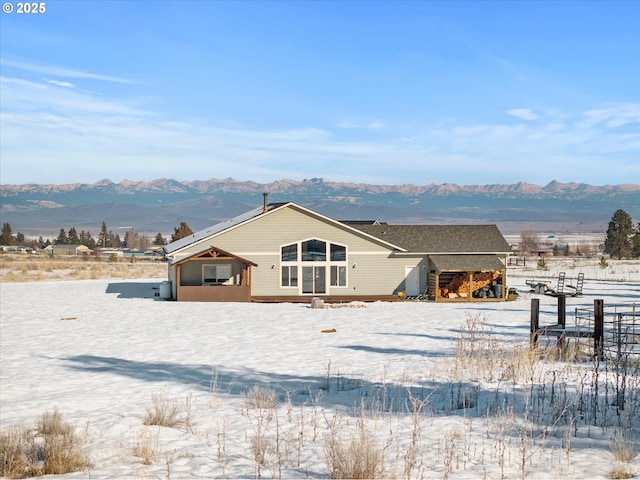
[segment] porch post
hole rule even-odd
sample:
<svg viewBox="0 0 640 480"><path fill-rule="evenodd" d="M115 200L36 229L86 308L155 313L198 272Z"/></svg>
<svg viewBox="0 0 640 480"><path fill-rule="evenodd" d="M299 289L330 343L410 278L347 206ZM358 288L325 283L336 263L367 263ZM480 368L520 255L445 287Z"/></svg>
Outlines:
<svg viewBox="0 0 640 480"><path fill-rule="evenodd" d="M180 280L181 264L179 264L176 269L176 301L179 301L180 293Z"/></svg>

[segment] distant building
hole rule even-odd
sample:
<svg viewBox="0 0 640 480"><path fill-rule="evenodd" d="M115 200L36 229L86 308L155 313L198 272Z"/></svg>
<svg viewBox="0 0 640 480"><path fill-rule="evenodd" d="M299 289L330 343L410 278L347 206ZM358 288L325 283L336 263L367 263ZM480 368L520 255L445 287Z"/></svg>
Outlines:
<svg viewBox="0 0 640 480"><path fill-rule="evenodd" d="M51 245L44 250L54 256L71 256L78 255L76 256L88 255L92 253L92 250L84 245Z"/></svg>

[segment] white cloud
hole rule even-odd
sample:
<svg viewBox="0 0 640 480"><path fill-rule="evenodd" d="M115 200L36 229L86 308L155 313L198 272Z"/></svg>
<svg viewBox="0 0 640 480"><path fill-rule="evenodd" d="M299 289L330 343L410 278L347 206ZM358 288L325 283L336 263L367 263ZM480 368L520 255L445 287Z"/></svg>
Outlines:
<svg viewBox="0 0 640 480"><path fill-rule="evenodd" d="M584 112L584 120L578 124L578 128L590 128L600 123L604 123L608 128L615 128L629 124L640 123L640 104L634 103L624 103L626 104L611 105L604 108L594 109Z"/></svg>
<svg viewBox="0 0 640 480"><path fill-rule="evenodd" d="M45 79L45 81L51 84L62 87L69 88L74 88L75 86L76 85L70 82L61 81L50 79Z"/></svg>
<svg viewBox="0 0 640 480"><path fill-rule="evenodd" d="M2 59L2 65L9 67L42 74L64 78L73 78L97 80L111 82L129 84L136 83L131 80L118 77L71 69L54 66L44 65L18 61L10 59Z"/></svg>
<svg viewBox="0 0 640 480"><path fill-rule="evenodd" d="M537 115L530 109L512 109L505 112L508 114L524 120L530 121L538 119L538 115Z"/></svg>
<svg viewBox="0 0 640 480"><path fill-rule="evenodd" d="M231 123L223 128L203 119L168 118L139 99L118 100L73 88L60 88L53 82L35 82L2 77L3 102L0 120L3 137L1 148L3 183L94 181L102 178L148 180L162 176L180 179L200 179L211 176L260 181L270 181L285 177L298 179L316 177L387 184L445 182L468 183L510 183L522 180L546 185L551 177L567 181L585 181L589 183L623 183L630 180L612 165L630 165L640 146L640 133L618 131L611 126L638 121L638 106L624 104L595 108L579 114L546 115L537 121L512 125L485 123L476 124L450 120L438 122L437 128L409 126L395 136L388 128L377 130L376 135L364 141L347 137L350 132L317 128L254 129ZM341 124L340 128L384 128L384 121ZM613 167L603 172L604 163Z"/></svg>
<svg viewBox="0 0 640 480"><path fill-rule="evenodd" d="M386 123L382 120L376 120L369 122L363 122L343 121L339 122L335 127L342 129L357 129L374 130L378 130L386 128Z"/></svg>

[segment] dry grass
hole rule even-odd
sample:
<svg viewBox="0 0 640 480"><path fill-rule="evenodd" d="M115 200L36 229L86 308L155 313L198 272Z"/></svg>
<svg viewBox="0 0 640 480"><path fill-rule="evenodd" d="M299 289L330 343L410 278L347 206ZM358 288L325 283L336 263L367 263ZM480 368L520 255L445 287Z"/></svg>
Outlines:
<svg viewBox="0 0 640 480"><path fill-rule="evenodd" d="M384 450L376 445L375 439L367 434L364 429L360 429L358 433L350 440L341 440L334 431L325 441L325 452L330 478L335 479L374 479L382 477L384 470Z"/></svg>
<svg viewBox="0 0 640 480"><path fill-rule="evenodd" d="M44 412L39 416L33 429L29 429L22 427L12 427L0 435L0 455L2 459L2 475L8 478L23 478L53 474L63 474L84 470L90 462L82 450L80 439L76 436L74 427L63 420L62 415L58 410Z"/></svg>
<svg viewBox="0 0 640 480"><path fill-rule="evenodd" d="M634 473L629 470L626 466L621 464L617 464L614 468L609 474L609 478L616 480L621 480L633 478L635 477Z"/></svg>
<svg viewBox="0 0 640 480"><path fill-rule="evenodd" d="M164 392L152 394L152 405L146 408L146 414L144 422L145 425L154 425L172 428L184 428L185 431L191 431L193 426L191 409L192 405L191 395L188 395L184 404L175 400L169 399Z"/></svg>
<svg viewBox="0 0 640 480"><path fill-rule="evenodd" d="M23 478L28 476L31 469L30 460L28 456L29 449L32 439L30 433L25 427L13 426L0 434L0 456L2 459L2 476L9 478Z"/></svg>
<svg viewBox="0 0 640 480"><path fill-rule="evenodd" d="M53 280L88 280L106 278L158 278L166 276L166 263L150 258L144 258L132 263L128 258L119 258L116 262L104 257L64 257L36 256L13 254L0 254L0 282L8 283L42 281Z"/></svg>
<svg viewBox="0 0 640 480"><path fill-rule="evenodd" d="M247 393L244 400L245 407L247 410L252 409L272 410L276 408L278 403L277 395L275 391L266 387L254 386L254 388Z"/></svg>
<svg viewBox="0 0 640 480"><path fill-rule="evenodd" d="M616 461L621 463L625 462L629 463L633 461L636 455L635 448L635 443L631 434L625 434L621 429L617 429L611 439L610 446L613 456Z"/></svg>
<svg viewBox="0 0 640 480"><path fill-rule="evenodd" d="M142 465L152 465L159 448L159 431L153 431L146 429L148 430L141 430L138 435L137 441L133 451L134 456L141 458Z"/></svg>

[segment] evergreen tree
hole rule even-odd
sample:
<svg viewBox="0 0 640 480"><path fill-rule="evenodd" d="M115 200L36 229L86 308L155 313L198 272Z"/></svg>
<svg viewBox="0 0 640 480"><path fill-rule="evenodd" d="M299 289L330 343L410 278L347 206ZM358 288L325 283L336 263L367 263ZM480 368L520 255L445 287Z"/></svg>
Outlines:
<svg viewBox="0 0 640 480"><path fill-rule="evenodd" d="M4 245L8 246L13 244L14 240L11 227L9 223L4 223L0 235L0 245Z"/></svg>
<svg viewBox="0 0 640 480"><path fill-rule="evenodd" d="M110 238L109 232L108 232L106 223L103 220L100 233L98 238L98 242L99 246L104 247L110 246L112 245L108 245Z"/></svg>
<svg viewBox="0 0 640 480"><path fill-rule="evenodd" d="M96 241L93 238L90 232L86 232L82 230L79 236L80 244L86 246L91 249L95 249L96 245Z"/></svg>
<svg viewBox="0 0 640 480"><path fill-rule="evenodd" d="M67 241L68 239L68 244L75 245L80 245L81 243L76 230L73 226L69 229Z"/></svg>
<svg viewBox="0 0 640 480"><path fill-rule="evenodd" d="M636 228L632 241L632 255L635 259L640 257L640 221L639 221Z"/></svg>
<svg viewBox="0 0 640 480"><path fill-rule="evenodd" d="M158 233L155 238L153 242L154 245L166 245L167 242L166 241L163 237L161 233Z"/></svg>
<svg viewBox="0 0 640 480"><path fill-rule="evenodd" d="M608 254L612 257L616 257L619 259L630 256L632 252L632 238L634 231L632 220L629 214L620 209L614 213L608 226L604 247L604 253Z"/></svg>
<svg viewBox="0 0 640 480"><path fill-rule="evenodd" d="M55 242L58 245L63 245L68 244L68 238L66 233L64 229L62 227L59 232L59 234Z"/></svg>
<svg viewBox="0 0 640 480"><path fill-rule="evenodd" d="M23 245L25 241L25 237L23 233L19 232L17 232L16 237L16 243L19 245Z"/></svg>
<svg viewBox="0 0 640 480"><path fill-rule="evenodd" d="M179 227L174 227L174 234L172 234L171 239L172 242L188 236L193 234L193 232L186 222L180 222L180 223Z"/></svg>
<svg viewBox="0 0 640 480"><path fill-rule="evenodd" d="M108 247L115 248L119 248L123 245L122 244L119 234L114 234L110 231L108 235L107 246Z"/></svg>

